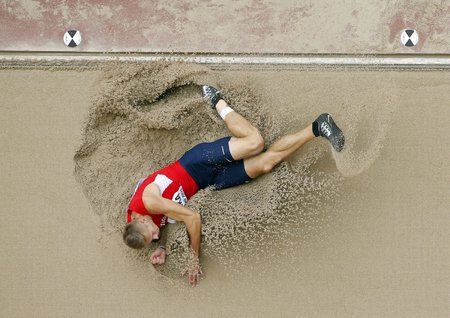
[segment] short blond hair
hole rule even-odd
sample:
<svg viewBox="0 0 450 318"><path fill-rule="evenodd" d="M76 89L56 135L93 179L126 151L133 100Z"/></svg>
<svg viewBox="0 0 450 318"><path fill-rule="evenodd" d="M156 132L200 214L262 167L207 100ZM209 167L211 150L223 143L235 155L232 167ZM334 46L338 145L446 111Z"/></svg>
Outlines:
<svg viewBox="0 0 450 318"><path fill-rule="evenodd" d="M138 221L134 220L132 222L128 223L125 227L123 234L123 239L125 244L130 247L136 249L142 249L146 244L146 242L144 236L138 231L137 226L137 222Z"/></svg>

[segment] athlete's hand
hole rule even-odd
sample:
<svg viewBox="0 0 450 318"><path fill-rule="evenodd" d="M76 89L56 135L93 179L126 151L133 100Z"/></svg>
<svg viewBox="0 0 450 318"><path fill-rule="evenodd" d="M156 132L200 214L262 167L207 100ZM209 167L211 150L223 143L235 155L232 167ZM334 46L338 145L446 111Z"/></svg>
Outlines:
<svg viewBox="0 0 450 318"><path fill-rule="evenodd" d="M190 268L185 271L182 275L188 274L188 281L190 285L194 287L195 286L199 283L201 278L204 278L204 274L201 268L199 260L198 259L190 265Z"/></svg>
<svg viewBox="0 0 450 318"><path fill-rule="evenodd" d="M151 254L150 259L152 264L155 265L161 265L165 263L166 253L165 249L159 247Z"/></svg>

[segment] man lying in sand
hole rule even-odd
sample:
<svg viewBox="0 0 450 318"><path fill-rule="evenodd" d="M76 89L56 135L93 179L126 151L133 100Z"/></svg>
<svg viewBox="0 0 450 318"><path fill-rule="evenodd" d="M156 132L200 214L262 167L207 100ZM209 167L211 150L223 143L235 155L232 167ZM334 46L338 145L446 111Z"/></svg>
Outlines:
<svg viewBox="0 0 450 318"><path fill-rule="evenodd" d="M222 98L219 91L213 87L205 85L202 89L203 97L219 114L224 121L232 136L222 138L212 142L198 144L184 154L180 159L153 173L138 184L128 207L127 216L127 222L123 234L123 240L130 247L137 249L143 248L153 241L159 239L162 227L171 220L185 222L195 260L188 273L189 284L195 286L203 275L199 261L201 238L201 219L200 214L184 206L190 198L200 189L213 185L217 190L239 185L250 181L263 174L268 173L279 163L312 139L319 136L326 138L336 151L342 151L345 141L343 133L335 123L330 115L325 113L320 115L314 122L296 133L284 136L273 144L267 151L263 151L264 141L259 131L248 121L242 116L233 110ZM166 255L165 246L161 244L150 256L152 264L164 264Z"/></svg>

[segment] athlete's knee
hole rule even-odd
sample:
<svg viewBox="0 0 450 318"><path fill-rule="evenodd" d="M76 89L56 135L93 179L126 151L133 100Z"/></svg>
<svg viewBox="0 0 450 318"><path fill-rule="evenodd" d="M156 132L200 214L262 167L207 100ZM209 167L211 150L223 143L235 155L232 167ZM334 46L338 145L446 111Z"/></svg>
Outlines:
<svg viewBox="0 0 450 318"><path fill-rule="evenodd" d="M264 147L264 140L259 131L255 127L255 131L253 132L249 141L249 147L252 152L252 153L257 154L261 153L263 151Z"/></svg>
<svg viewBox="0 0 450 318"><path fill-rule="evenodd" d="M276 165L276 161L271 158L271 156L270 152L265 152L262 157L262 159L260 163L260 170L262 174L266 174L271 172Z"/></svg>
<svg viewBox="0 0 450 318"><path fill-rule="evenodd" d="M274 168L274 164L273 164L269 162L265 163L264 162L261 168L261 172L264 174L270 173L273 169Z"/></svg>

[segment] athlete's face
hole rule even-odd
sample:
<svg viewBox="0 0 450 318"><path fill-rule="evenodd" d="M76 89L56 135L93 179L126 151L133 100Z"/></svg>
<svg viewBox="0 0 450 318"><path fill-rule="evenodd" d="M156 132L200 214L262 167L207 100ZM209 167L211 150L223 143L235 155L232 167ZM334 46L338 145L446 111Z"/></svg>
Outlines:
<svg viewBox="0 0 450 318"><path fill-rule="evenodd" d="M138 216L136 219L138 223L138 227L139 231L144 237L147 243L149 243L154 240L158 240L160 234L159 229L153 221L150 216L146 215L144 216Z"/></svg>

